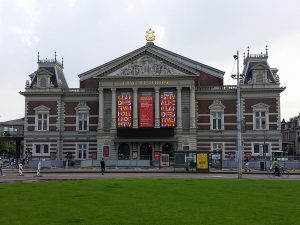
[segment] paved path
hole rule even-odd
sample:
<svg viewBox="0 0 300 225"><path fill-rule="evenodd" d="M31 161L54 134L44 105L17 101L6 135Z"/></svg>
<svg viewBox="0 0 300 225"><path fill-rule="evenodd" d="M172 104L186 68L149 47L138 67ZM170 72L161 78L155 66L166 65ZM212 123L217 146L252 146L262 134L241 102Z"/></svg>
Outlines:
<svg viewBox="0 0 300 225"><path fill-rule="evenodd" d="M167 173L159 172L148 172L144 173L140 172L109 172L102 175L100 173L92 172L69 172L65 173L61 172L42 172L40 177L37 177L35 173L29 172L25 172L23 177L18 175L17 171L6 171L5 176L0 177L0 183L33 182L38 182L56 180L70 180L93 179L111 179L134 178L132 179L141 178L152 178L159 179L163 178L168 179L237 179L237 174L233 173L185 173L179 172L180 173L175 173L165 172ZM257 173L255 174L243 174L243 179L271 179L265 174ZM286 180L300 180L300 174L294 174L286 178L277 177L272 179Z"/></svg>

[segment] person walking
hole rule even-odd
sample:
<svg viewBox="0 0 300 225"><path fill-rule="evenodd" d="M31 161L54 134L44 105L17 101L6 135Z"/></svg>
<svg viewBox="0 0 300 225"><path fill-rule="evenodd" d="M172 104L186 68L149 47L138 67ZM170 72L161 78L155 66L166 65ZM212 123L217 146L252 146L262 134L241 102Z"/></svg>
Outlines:
<svg viewBox="0 0 300 225"><path fill-rule="evenodd" d="M105 167L105 162L103 157L100 162L101 168L101 174L104 175Z"/></svg>
<svg viewBox="0 0 300 225"><path fill-rule="evenodd" d="M18 173L19 171L19 176L24 176L23 173L23 165L20 161L18 167L19 165L18 169L19 167Z"/></svg>
<svg viewBox="0 0 300 225"><path fill-rule="evenodd" d="M251 169L249 167L249 162L248 158L245 158L244 162L245 166L244 171L247 172L251 172Z"/></svg>
<svg viewBox="0 0 300 225"><path fill-rule="evenodd" d="M39 160L37 167L37 172L36 176L41 176L40 172L41 168L41 160Z"/></svg>
<svg viewBox="0 0 300 225"><path fill-rule="evenodd" d="M1 157L0 159L0 176L5 176L3 173L2 166L3 168L3 162Z"/></svg>

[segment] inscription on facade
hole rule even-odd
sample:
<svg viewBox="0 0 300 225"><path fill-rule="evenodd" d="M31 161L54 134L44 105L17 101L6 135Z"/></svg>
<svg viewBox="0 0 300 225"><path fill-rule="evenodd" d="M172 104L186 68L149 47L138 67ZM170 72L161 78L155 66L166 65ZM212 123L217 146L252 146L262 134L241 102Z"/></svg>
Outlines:
<svg viewBox="0 0 300 225"><path fill-rule="evenodd" d="M123 80L122 85L126 86L137 85L168 85L169 83L169 81L161 81L157 80L159 81L151 80L153 81L124 81Z"/></svg>

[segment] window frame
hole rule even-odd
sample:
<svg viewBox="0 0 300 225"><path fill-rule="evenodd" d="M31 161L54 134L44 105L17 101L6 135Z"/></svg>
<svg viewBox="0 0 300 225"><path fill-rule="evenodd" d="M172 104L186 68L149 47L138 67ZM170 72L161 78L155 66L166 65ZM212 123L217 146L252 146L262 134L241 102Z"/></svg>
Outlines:
<svg viewBox="0 0 300 225"><path fill-rule="evenodd" d="M44 132L50 131L49 130L49 122L50 112L50 108L42 105L35 108L34 107L35 113L35 131ZM39 129L39 121L41 121L41 129ZM46 127L44 126L44 122L47 122ZM40 119L39 117L41 114L43 118ZM45 114L47 117L48 118L44 118Z"/></svg>
<svg viewBox="0 0 300 225"><path fill-rule="evenodd" d="M79 160L84 160L89 159L89 147L88 143L77 143L76 146L76 159ZM79 157L80 155L80 151L81 153L81 157ZM84 158L84 154L85 152L85 156Z"/></svg>
<svg viewBox="0 0 300 225"><path fill-rule="evenodd" d="M90 117L90 112L89 114L90 109L87 105L85 101L79 101L79 103L77 107L75 108L76 114L76 131L81 132L85 132L89 131L89 127L90 121L89 123ZM83 125L86 122L86 129L81 129L84 128L84 125L79 126L83 123L81 123L80 123L82 118L79 116L84 114L85 114L86 114L86 121L83 121L84 122Z"/></svg>
<svg viewBox="0 0 300 225"><path fill-rule="evenodd" d="M253 106L252 105L253 125L253 130L269 130L269 108L270 106L263 103L259 103ZM260 114L265 113L264 117ZM257 117L256 114L259 113L259 116ZM257 123L257 119L258 117L259 122ZM261 119L264 118L264 121ZM259 126L257 126L258 124L259 123ZM264 123L264 128L263 126Z"/></svg>
<svg viewBox="0 0 300 225"><path fill-rule="evenodd" d="M221 102L221 100L214 100L212 104L208 107L210 110L210 130L217 131L225 130L224 129L224 111L225 107ZM215 118L214 114L220 114L220 116L216 116ZM216 121L216 126L214 129L214 121ZM220 125L219 123L220 121Z"/></svg>
<svg viewBox="0 0 300 225"><path fill-rule="evenodd" d="M33 146L32 156L45 157L50 157L50 143L34 143ZM48 152L45 152L45 147L47 147ZM37 148L39 147L39 152L37 152Z"/></svg>

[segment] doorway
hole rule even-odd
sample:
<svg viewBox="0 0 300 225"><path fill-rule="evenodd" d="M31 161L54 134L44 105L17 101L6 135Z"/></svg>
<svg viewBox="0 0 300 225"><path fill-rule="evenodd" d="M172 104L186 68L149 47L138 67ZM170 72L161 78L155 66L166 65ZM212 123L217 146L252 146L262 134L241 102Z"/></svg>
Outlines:
<svg viewBox="0 0 300 225"><path fill-rule="evenodd" d="M145 143L141 145L140 148L140 160L152 160L152 146L149 144L147 143Z"/></svg>

